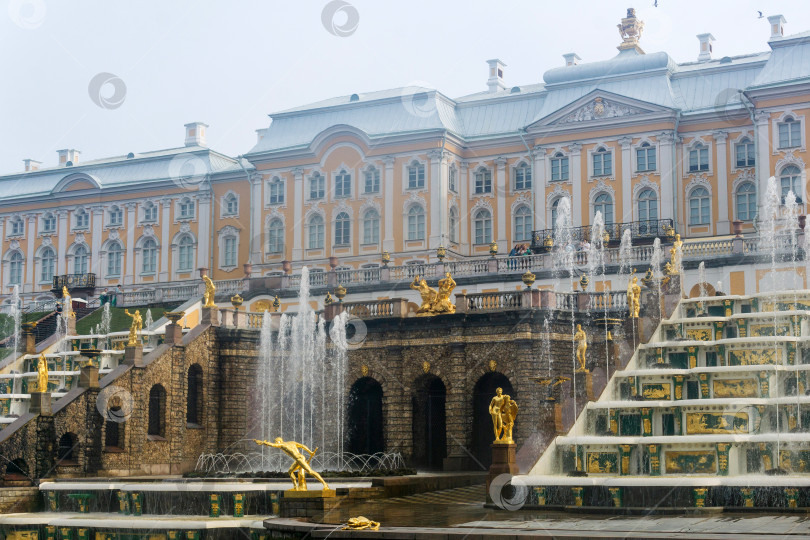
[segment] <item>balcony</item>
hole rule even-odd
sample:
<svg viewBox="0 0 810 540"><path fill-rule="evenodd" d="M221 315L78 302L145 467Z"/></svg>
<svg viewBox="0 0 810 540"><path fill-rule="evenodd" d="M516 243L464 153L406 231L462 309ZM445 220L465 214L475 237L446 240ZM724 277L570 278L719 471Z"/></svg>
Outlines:
<svg viewBox="0 0 810 540"><path fill-rule="evenodd" d="M630 230L632 242L634 246L639 245L652 244L656 236L664 241L672 241L676 232L674 228L673 219L660 219L658 220L647 220L623 223L613 223L605 225L605 231L608 235L608 247L619 247L624 230ZM549 251L548 238L554 239L554 229L533 230L531 248L534 253L544 253ZM591 238L591 226L577 227L572 229L572 242L576 245L583 241L594 242Z"/></svg>
<svg viewBox="0 0 810 540"><path fill-rule="evenodd" d="M82 274L70 274L54 276L53 281L53 286L52 291L57 294L61 292L63 287L67 287L70 292L78 291L92 294L96 285L96 275L93 273L86 273Z"/></svg>

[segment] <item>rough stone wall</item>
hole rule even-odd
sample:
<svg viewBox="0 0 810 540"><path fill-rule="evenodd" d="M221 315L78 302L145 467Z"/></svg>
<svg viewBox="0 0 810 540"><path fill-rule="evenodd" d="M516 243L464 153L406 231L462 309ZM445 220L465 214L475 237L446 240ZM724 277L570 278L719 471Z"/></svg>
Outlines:
<svg viewBox="0 0 810 540"><path fill-rule="evenodd" d="M39 489L36 487L12 487L8 488L0 488L0 514L29 512L36 511L39 499Z"/></svg>

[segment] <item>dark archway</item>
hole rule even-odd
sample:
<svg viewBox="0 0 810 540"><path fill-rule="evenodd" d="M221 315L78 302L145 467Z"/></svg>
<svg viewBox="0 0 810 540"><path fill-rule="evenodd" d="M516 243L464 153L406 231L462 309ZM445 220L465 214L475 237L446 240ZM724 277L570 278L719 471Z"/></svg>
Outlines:
<svg viewBox="0 0 810 540"><path fill-rule="evenodd" d="M498 387L502 388L504 394L508 395L517 400L512 384L506 376L497 372L490 372L485 374L476 382L473 392L472 454L485 470L492 464L491 445L494 440L494 435L492 418L489 412L489 405ZM513 433L514 438L517 433L517 421Z"/></svg>
<svg viewBox="0 0 810 540"><path fill-rule="evenodd" d="M384 451L382 400L383 400L383 391L379 382L370 377L364 377L359 379L352 385L349 398L348 423L349 442L348 447L349 452L357 454L371 454Z"/></svg>
<svg viewBox="0 0 810 540"><path fill-rule="evenodd" d="M121 415L121 406L115 405L110 407L109 411L108 418L105 422L105 448L112 449L122 449L124 446L123 438L124 432L124 427L122 422L116 421Z"/></svg>
<svg viewBox="0 0 810 540"><path fill-rule="evenodd" d="M75 461L75 457L74 448L76 444L76 436L71 433L65 433L59 438L57 449L57 462L71 462Z"/></svg>
<svg viewBox="0 0 810 540"><path fill-rule="evenodd" d="M148 419L148 436L161 438L165 437L165 415L166 393L164 387L160 384L155 384L150 390L149 398Z"/></svg>
<svg viewBox="0 0 810 540"><path fill-rule="evenodd" d="M412 396L413 454L412 463L415 467L431 469L441 469L443 465L443 460L446 456L446 388L441 379L434 375L423 375L414 382L414 392Z"/></svg>
<svg viewBox="0 0 810 540"><path fill-rule="evenodd" d="M18 475L26 477L29 477L29 470L26 462L22 458L18 458L8 463L6 467L6 475Z"/></svg>
<svg viewBox="0 0 810 540"><path fill-rule="evenodd" d="M189 367L187 380L188 384L187 389L187 424L200 425L202 416L201 411L203 398L202 393L202 370L199 364L194 363Z"/></svg>

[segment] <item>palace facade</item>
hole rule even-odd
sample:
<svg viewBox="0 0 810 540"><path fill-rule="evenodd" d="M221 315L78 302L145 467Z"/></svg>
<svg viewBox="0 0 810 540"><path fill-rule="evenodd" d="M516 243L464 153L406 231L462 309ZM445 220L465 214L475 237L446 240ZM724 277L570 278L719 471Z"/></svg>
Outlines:
<svg viewBox="0 0 810 540"><path fill-rule="evenodd" d="M243 156L231 158L206 147L204 123L186 124L185 147L84 162L75 150L60 150L58 166L45 168L27 159L24 172L0 177L0 234L2 241L0 279L4 296L17 284L26 301L50 297L54 276L94 274L96 289L121 285L126 289L174 286L197 278L203 268L216 280L242 279L248 262L255 277L308 266L316 272L328 270L337 257L337 269L380 267L381 252L388 251L393 265L432 261L439 246L446 247L450 261L489 255L493 242L501 255L552 228L561 199L570 198L574 226L588 227L599 210L607 223L640 223L642 228L670 223L687 239L731 235L736 220L744 232L753 233L768 178L776 176L782 196L793 190L805 214L808 122L810 107L810 32L785 36L783 16L768 17L767 51L732 57L712 56L712 34L699 34L697 61L678 64L666 52L644 53L639 43L642 25L631 11L622 21L619 53L609 60L585 63L574 53L564 55L565 65L545 71L542 83L509 87L502 60L488 60L487 90L453 100L434 89L413 87L354 94L271 114L271 125L258 131L258 143Z"/></svg>

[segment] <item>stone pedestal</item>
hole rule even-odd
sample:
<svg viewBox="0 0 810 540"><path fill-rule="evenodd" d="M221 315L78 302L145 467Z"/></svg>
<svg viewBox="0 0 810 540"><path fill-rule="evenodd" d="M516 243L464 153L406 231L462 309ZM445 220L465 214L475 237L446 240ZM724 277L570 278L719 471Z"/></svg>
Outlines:
<svg viewBox="0 0 810 540"><path fill-rule="evenodd" d="M168 323L165 328L165 333L164 342L169 345L178 344L182 342L182 328L179 324L173 323Z"/></svg>
<svg viewBox="0 0 810 540"><path fill-rule="evenodd" d="M22 339L24 346L24 354L36 354L36 340L35 331L36 323L30 322L32 323L22 323Z"/></svg>
<svg viewBox="0 0 810 540"><path fill-rule="evenodd" d="M98 367L94 365L85 365L80 368L79 387L82 388L99 388Z"/></svg>
<svg viewBox="0 0 810 540"><path fill-rule="evenodd" d="M315 518L319 519L325 514L335 509L340 503L340 499L336 497L335 491L331 489L327 490L318 490L298 491L288 490L284 492L280 502L280 516L283 518Z"/></svg>
<svg viewBox="0 0 810 540"><path fill-rule="evenodd" d="M200 309L202 313L201 318L201 324L213 326L217 327L220 325L219 312L218 308L214 307L208 308L204 307Z"/></svg>
<svg viewBox="0 0 810 540"><path fill-rule="evenodd" d="M71 316L67 317L67 335L77 335L76 328L76 320L75 313L71 312Z"/></svg>
<svg viewBox="0 0 810 540"><path fill-rule="evenodd" d="M490 495L490 486L497 477L503 474L507 474L513 476L518 474L519 470L516 464L516 444L505 444L491 443L492 453L492 464L489 469L486 484L486 488L487 492L486 496L488 504L492 502Z"/></svg>
<svg viewBox="0 0 810 540"><path fill-rule="evenodd" d="M137 367L143 367L143 346L140 344L133 346L126 346L125 349L124 359L124 363L129 365L133 365Z"/></svg>
<svg viewBox="0 0 810 540"><path fill-rule="evenodd" d="M32 392L29 407L29 412L32 414L36 414L48 416L52 415L51 400L51 394L48 392Z"/></svg>

